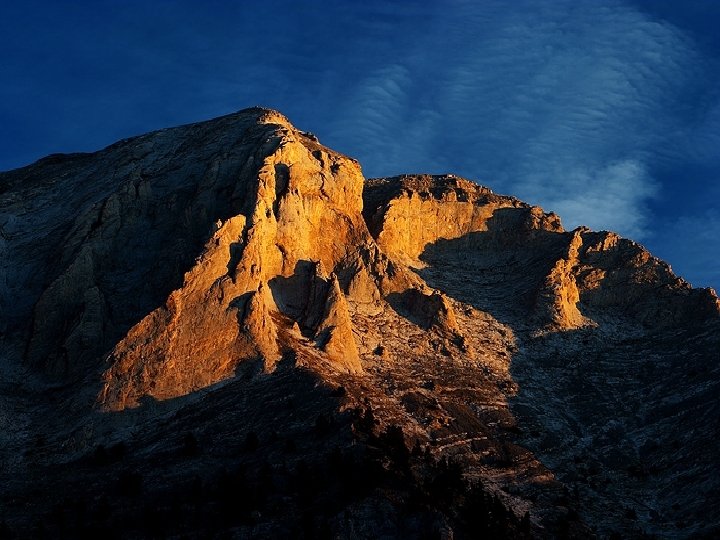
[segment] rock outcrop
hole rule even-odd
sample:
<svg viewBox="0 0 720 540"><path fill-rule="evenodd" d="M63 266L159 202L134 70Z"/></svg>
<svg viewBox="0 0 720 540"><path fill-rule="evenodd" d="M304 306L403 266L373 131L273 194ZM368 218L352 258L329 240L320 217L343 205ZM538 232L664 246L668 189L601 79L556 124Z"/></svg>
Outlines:
<svg viewBox="0 0 720 540"><path fill-rule="evenodd" d="M496 195L488 188L455 176L407 175L399 177L370 180L364 193L366 218L371 231L383 252L403 263L413 266L422 266L420 258L427 246L442 239L447 240L465 237L470 233L487 232L506 241L508 237L528 229L556 230L563 231L559 219L553 214L545 214L537 207L532 207L512 197ZM511 210L511 212L497 212L502 210Z"/></svg>
<svg viewBox="0 0 720 540"><path fill-rule="evenodd" d="M595 312L612 309L646 325L660 327L698 318L713 317L718 311L718 300L714 291L708 289L694 290L688 283L674 275L667 264L654 257L638 244L608 232L594 232L582 227L572 232L565 232L557 216L521 202L512 197L494 194L490 189L453 176L406 175L399 177L370 180L364 193L365 205L364 212L371 231L381 249L394 260L418 269L427 276L433 270L422 271L426 266L445 258L452 261L463 258L477 269L494 269L500 272L508 263L525 268L506 277L506 293L514 298L510 304L520 304L522 317L528 320L528 311L534 311L539 324L556 328L573 329L594 322L583 311Z"/></svg>
<svg viewBox="0 0 720 540"><path fill-rule="evenodd" d="M112 351L101 399L102 406L114 409L135 405L143 394L162 399L180 396L232 376L240 362L260 358L270 370L289 343L279 343L278 325L297 323L316 336L317 345L338 368L356 372L362 371L344 298L335 277L328 280L320 269L340 270L359 246L371 240L361 215L363 179L357 162L324 148L294 128L281 116L269 113L259 119L270 126L262 150L247 159L253 163L238 171L239 181L254 187L247 192L242 212L221 225L193 267L185 274L183 286L172 293L167 303L142 319ZM307 268L316 266L314 275L308 275Z"/></svg>
<svg viewBox="0 0 720 540"><path fill-rule="evenodd" d="M543 287L538 294L537 314L541 321L550 321L550 325L563 329L570 329L579 327L588 322L583 316L578 308L580 296L576 281L576 277L578 262L578 252L582 244L582 238L579 230L574 232L568 248L567 256L557 260L547 276Z"/></svg>
<svg viewBox="0 0 720 540"><path fill-rule="evenodd" d="M362 366L353 334L353 328L345 296L341 290L336 276L332 276L323 314L316 332L316 340L321 349L327 353L330 360L334 365L351 373L362 373Z"/></svg>

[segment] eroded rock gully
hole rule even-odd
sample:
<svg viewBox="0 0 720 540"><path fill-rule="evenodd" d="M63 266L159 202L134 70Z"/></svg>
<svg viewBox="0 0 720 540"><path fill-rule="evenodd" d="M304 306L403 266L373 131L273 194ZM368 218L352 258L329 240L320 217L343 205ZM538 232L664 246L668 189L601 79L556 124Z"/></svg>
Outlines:
<svg viewBox="0 0 720 540"><path fill-rule="evenodd" d="M325 147L273 110L255 108L203 123L159 131L120 142L94 154L55 156L0 176L2 324L5 370L1 418L17 418L6 422L4 498L12 524L26 531L21 514L40 515L53 496L23 507L35 484L17 481L21 475L62 462L94 486L96 475L81 469L89 453L118 440L132 451L124 466L143 471L157 488L147 488L147 501L164 489L175 494L182 480L230 466L261 466L246 448L265 443L271 475L277 486L328 455L312 440L330 424L337 427L332 443L345 460L359 443L390 477L337 508L317 503L328 530L341 537L403 537L428 525L440 534L469 534L480 526L462 513L476 491L433 492L448 459L500 509L494 514L508 534L531 536L656 535L670 538L717 531L719 481L712 473L720 455L717 430L720 305L713 291L694 289L639 245L609 232L564 231L558 216L453 175L413 175L364 181L358 162ZM303 506L293 501L284 518L263 507L266 516L238 522L237 537L289 533ZM181 431L195 434L177 455L168 440ZM148 469L147 462L163 458L178 464L177 481L168 468ZM124 502L108 520L121 520L139 510ZM64 473L52 473L53 486L76 485ZM26 450L38 433L43 436L42 452ZM197 436L209 446L198 458ZM241 457L222 448L245 448ZM499 517L509 508L519 519ZM12 378L25 365L25 380Z"/></svg>

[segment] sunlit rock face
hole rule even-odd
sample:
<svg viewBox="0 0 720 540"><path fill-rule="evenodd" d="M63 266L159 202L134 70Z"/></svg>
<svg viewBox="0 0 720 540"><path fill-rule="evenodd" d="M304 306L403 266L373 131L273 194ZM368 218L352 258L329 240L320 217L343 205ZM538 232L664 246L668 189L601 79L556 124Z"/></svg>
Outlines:
<svg viewBox="0 0 720 540"><path fill-rule="evenodd" d="M363 411L365 420L341 437L345 449L361 444L380 452L377 436L390 426L400 427L408 447L418 447L398 476L424 494L429 464L451 458L468 482L480 481L501 507L527 517L535 535L645 532L669 537L708 534L718 525L719 500L699 495L720 490L715 471L720 450L715 412L719 407L720 303L712 290L694 289L638 244L609 232L565 231L558 216L454 175L414 175L364 180L358 162L327 148L275 111L254 108L206 122L164 130L119 142L97 153L51 156L25 168L0 174L0 292L4 362L33 374L19 400L8 377L0 405L27 418L0 455L15 475L39 465L80 460L97 445L120 438L142 455L155 456L157 434L189 429L215 441L211 454L248 429L227 430L207 419L232 414L232 420L261 429L258 418L271 419L273 432L311 433L318 416ZM384 534L380 523L413 497L404 492L344 507L327 519L338 536L347 536L364 522L368 538ZM51 434L50 450L20 460L12 455L35 431ZM432 523L461 535L473 531L451 504ZM289 414L284 400L297 376L304 420ZM149 419L130 435L120 427L135 412ZM173 490L169 474L152 471L156 484ZM394 528L389 537L420 527L418 520ZM23 492L23 485L9 482L7 496ZM60 389L52 402L42 397L47 388ZM336 401L323 401L325 387L334 389ZM504 524L519 535L520 523ZM392 470L396 455L380 468ZM308 449L301 459L319 459Z"/></svg>
<svg viewBox="0 0 720 540"><path fill-rule="evenodd" d="M245 144L261 150L249 156L241 168L227 169L223 181L236 186L246 186L243 212L215 225L217 229L185 276L181 287L172 292L167 302L138 323L113 349L101 399L103 406L114 409L136 404L142 394L163 399L187 394L233 375L240 361L261 359L267 372L280 360L281 350L293 344L280 339L277 327L297 322L318 338L318 346L339 370L362 372L344 297L339 291L337 278L313 275L314 289L304 282L308 265L335 271L343 268L350 255L371 240L361 216L363 179L357 162L325 149L294 128L279 114L267 113L259 119L260 139ZM322 295L304 299L303 294L309 287Z"/></svg>

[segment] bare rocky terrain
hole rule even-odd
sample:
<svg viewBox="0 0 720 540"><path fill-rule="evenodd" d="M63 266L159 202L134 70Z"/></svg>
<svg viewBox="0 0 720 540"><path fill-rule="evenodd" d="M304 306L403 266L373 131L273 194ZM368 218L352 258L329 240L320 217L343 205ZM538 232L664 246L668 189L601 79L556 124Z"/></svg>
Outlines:
<svg viewBox="0 0 720 540"><path fill-rule="evenodd" d="M275 111L254 108L202 123L163 130L120 142L93 154L55 155L0 176L0 537L333 538L688 538L720 535L719 426L720 302L712 290L692 288L640 245L609 232L565 231L558 216L454 175L417 175L365 180L358 162L327 148Z"/></svg>

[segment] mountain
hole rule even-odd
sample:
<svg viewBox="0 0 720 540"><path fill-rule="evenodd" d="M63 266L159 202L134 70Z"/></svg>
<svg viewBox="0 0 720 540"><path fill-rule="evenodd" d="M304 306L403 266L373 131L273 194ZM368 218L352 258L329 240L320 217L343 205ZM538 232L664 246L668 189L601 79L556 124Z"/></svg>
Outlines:
<svg viewBox="0 0 720 540"><path fill-rule="evenodd" d="M714 473L720 462L720 303L712 289L694 289L640 245L610 232L565 231L558 216L454 175L415 175L365 180L358 162L321 145L313 134L298 130L278 111L253 108L206 122L168 129L121 141L93 154L51 155L27 167L0 174L0 337L2 345L0 396L0 533L22 537L327 537L340 538L609 537L713 537L720 533L720 480Z"/></svg>

